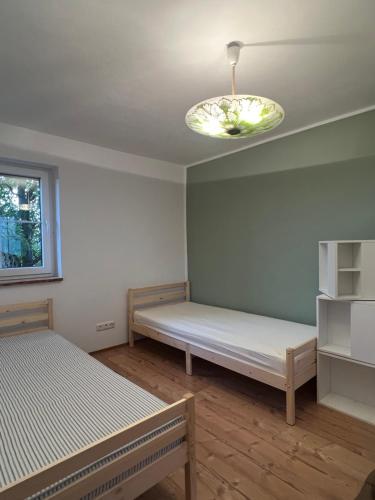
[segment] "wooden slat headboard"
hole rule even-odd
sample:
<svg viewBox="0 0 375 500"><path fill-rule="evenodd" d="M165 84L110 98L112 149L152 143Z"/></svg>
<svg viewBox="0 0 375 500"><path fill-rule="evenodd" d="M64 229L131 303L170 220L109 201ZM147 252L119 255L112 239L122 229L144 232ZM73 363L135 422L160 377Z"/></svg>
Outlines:
<svg viewBox="0 0 375 500"><path fill-rule="evenodd" d="M8 305L0 305L0 337L9 336L38 331L45 330L53 328L53 299L47 299L40 301Z"/></svg>
<svg viewBox="0 0 375 500"><path fill-rule="evenodd" d="M129 323L133 322L133 315L135 310L145 307L150 307L162 304L174 303L188 301L190 300L190 281L182 282L152 286L140 288L133 288L128 290L128 313Z"/></svg>

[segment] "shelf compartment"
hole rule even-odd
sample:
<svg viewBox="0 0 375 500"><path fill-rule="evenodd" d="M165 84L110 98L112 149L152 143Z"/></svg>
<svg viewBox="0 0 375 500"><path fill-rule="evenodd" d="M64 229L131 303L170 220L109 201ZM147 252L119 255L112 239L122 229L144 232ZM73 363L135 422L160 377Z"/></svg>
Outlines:
<svg viewBox="0 0 375 500"><path fill-rule="evenodd" d="M353 417L371 424L375 425L375 406L369 406L346 397L333 393L329 393L318 403L322 404L322 405L343 413L347 414Z"/></svg>
<svg viewBox="0 0 375 500"><path fill-rule="evenodd" d="M345 413L368 423L375 424L375 367L366 366L346 360L333 357L329 357L318 352L318 402L323 405L336 410Z"/></svg>
<svg viewBox="0 0 375 500"><path fill-rule="evenodd" d="M361 264L361 242L337 242L337 260L338 268L359 268Z"/></svg>
<svg viewBox="0 0 375 500"><path fill-rule="evenodd" d="M360 272L356 270L348 272L347 271L341 272L339 270L337 278L337 293L338 297L354 297L359 298L361 294L361 277Z"/></svg>
<svg viewBox="0 0 375 500"><path fill-rule="evenodd" d="M345 357L364 363L368 363L375 366L375 301L347 301L332 299L324 295L317 297L317 312L318 346L319 350L339 356Z"/></svg>
<svg viewBox="0 0 375 500"><path fill-rule="evenodd" d="M322 296L317 299L317 319L319 336L318 341L318 348L323 349L327 352L331 352L340 355L351 356L351 306L350 302L332 300L327 297Z"/></svg>

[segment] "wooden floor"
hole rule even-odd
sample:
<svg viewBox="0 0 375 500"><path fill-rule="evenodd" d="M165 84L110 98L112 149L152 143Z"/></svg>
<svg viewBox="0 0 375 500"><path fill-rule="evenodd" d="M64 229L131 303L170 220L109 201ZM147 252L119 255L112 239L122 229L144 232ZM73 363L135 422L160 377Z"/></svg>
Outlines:
<svg viewBox="0 0 375 500"><path fill-rule="evenodd" d="M186 376L184 370L184 353L150 340L141 340L132 348L123 346L96 353L95 357L116 371L167 402L177 401L188 391L196 394L196 420L199 500L221 499L226 500L307 499L354 499L369 473L375 469L375 428L315 404L315 385L312 381L297 391L297 420L294 428L285 424L284 403L284 394L277 390L196 358L193 362L193 377ZM142 500L161 500L184 499L182 469L142 496Z"/></svg>

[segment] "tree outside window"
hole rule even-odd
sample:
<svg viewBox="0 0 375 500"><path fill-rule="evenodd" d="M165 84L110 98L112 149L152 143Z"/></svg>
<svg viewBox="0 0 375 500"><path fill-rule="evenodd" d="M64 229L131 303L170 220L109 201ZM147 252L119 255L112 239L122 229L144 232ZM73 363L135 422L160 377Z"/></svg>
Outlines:
<svg viewBox="0 0 375 500"><path fill-rule="evenodd" d="M17 176L0 175L0 268L42 267L43 263L41 215L41 197L40 180L35 178L29 178Z"/></svg>

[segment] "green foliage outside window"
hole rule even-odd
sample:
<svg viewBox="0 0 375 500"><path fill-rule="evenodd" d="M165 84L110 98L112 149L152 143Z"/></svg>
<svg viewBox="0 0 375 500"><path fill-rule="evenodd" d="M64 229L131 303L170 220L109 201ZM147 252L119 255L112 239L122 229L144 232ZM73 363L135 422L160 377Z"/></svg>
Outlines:
<svg viewBox="0 0 375 500"><path fill-rule="evenodd" d="M39 179L5 175L0 175L0 268L9 268L38 267L42 266L42 237L41 214L41 196L40 183Z"/></svg>

